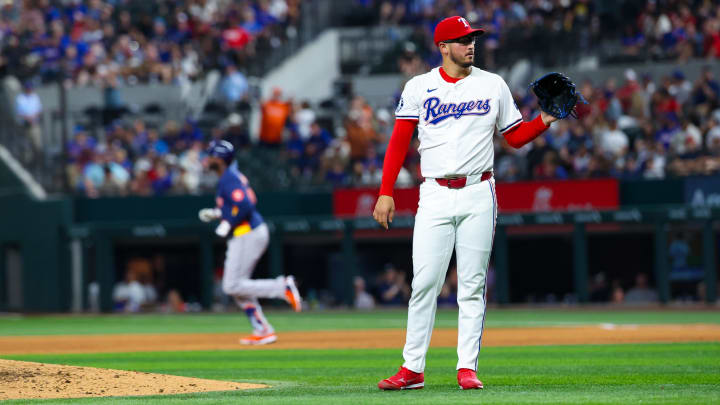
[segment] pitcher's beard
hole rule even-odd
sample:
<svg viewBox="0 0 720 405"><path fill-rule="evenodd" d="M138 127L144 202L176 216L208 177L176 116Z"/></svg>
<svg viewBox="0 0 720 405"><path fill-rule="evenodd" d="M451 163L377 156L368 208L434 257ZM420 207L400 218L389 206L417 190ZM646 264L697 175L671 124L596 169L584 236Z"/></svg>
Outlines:
<svg viewBox="0 0 720 405"><path fill-rule="evenodd" d="M474 54L473 57L469 62L464 55L461 59L460 59L451 54L451 59L454 63L463 68L467 68L473 65L474 59Z"/></svg>

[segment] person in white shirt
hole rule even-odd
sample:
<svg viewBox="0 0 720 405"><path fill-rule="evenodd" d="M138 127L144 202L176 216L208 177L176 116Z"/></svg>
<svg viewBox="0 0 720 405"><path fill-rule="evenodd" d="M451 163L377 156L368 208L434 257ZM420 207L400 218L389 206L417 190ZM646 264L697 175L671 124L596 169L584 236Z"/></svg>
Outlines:
<svg viewBox="0 0 720 405"><path fill-rule="evenodd" d="M30 160L38 157L42 146L42 134L40 126L40 118L42 111L42 104L40 99L30 82L25 82L23 86L23 92L18 94L15 101L15 107L16 113L21 124L25 131L26 136L30 142L32 149L31 153L27 154L26 160Z"/></svg>
<svg viewBox="0 0 720 405"><path fill-rule="evenodd" d="M610 120L609 127L601 133L601 146L603 153L613 158L624 156L627 151L629 146L629 140L626 134L618 128L617 121L613 120Z"/></svg>
<svg viewBox="0 0 720 405"><path fill-rule="evenodd" d="M299 134L302 141L305 142L310 138L311 134L311 126L316 119L315 113L310 106L310 102L305 101L300 104L300 108L295 112L294 117L295 122L297 126L297 130Z"/></svg>
<svg viewBox="0 0 720 405"><path fill-rule="evenodd" d="M675 154L680 155L699 152L702 147L702 134L699 128L692 123L687 118L683 118L681 122L681 129L674 134L671 140L671 149Z"/></svg>
<svg viewBox="0 0 720 405"><path fill-rule="evenodd" d="M365 310L373 309L375 306L375 302L373 297L366 290L366 284L364 279L360 276L356 276L353 281L355 293L354 308L358 309Z"/></svg>
<svg viewBox="0 0 720 405"><path fill-rule="evenodd" d="M421 173L425 180L420 187L420 197L413 235L413 268L412 295L409 303L406 344L403 353L404 363L396 375L378 382L379 389L391 390L424 388L425 359L433 327L437 302L453 250L457 259L459 323L457 377L459 386L464 389L479 389L483 386L476 373L485 316L486 277L494 233L497 210L493 173L495 132L502 135L512 147L519 148L536 138L557 119L543 112L533 121L524 122L506 82L498 75L473 67L475 37L483 33L484 29L473 29L464 17L454 16L441 21L435 28L434 41L442 56L442 66L415 77L407 82L397 107L395 125L385 156L381 189L373 215L377 222L386 229L393 219L395 208L392 191L414 131L418 130Z"/></svg>

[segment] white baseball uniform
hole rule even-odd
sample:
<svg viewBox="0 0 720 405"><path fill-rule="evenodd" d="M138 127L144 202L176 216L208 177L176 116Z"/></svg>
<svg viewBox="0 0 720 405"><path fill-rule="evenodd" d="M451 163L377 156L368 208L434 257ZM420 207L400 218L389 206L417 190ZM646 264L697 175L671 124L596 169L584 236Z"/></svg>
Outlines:
<svg viewBox="0 0 720 405"><path fill-rule="evenodd" d="M473 67L470 75L454 83L444 80L438 68L413 78L406 84L396 111L396 119L418 119L419 148L422 175L427 179L420 187L420 197L413 235L413 271L412 294L409 304L406 344L403 353L406 368L415 372L424 372L426 354L432 333L438 296L441 290L452 253L455 247L457 261L459 320L458 355L457 369L464 368L476 370L484 323L486 304L485 300L486 278L494 234L497 206L493 179L483 172L492 172L494 156L493 135L497 131L501 134L522 122L522 117L515 104L508 86L500 76ZM449 178L467 175L467 184L462 188L450 188L439 185L433 178Z"/></svg>

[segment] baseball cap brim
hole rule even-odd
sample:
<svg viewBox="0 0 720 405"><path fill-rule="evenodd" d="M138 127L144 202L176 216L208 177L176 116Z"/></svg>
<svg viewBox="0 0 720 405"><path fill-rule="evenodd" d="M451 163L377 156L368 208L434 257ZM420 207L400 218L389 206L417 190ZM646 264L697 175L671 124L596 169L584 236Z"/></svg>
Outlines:
<svg viewBox="0 0 720 405"><path fill-rule="evenodd" d="M464 34L454 38L450 38L446 40L451 40L463 37L470 35L477 36L483 35L486 31L482 28L473 28L475 29L470 29L465 33Z"/></svg>
<svg viewBox="0 0 720 405"><path fill-rule="evenodd" d="M485 33L485 28L477 28L463 27L464 29L459 30L454 27L448 27L447 25L443 27L438 26L435 30L435 34L433 39L436 47L441 42L450 41L470 35L479 36Z"/></svg>

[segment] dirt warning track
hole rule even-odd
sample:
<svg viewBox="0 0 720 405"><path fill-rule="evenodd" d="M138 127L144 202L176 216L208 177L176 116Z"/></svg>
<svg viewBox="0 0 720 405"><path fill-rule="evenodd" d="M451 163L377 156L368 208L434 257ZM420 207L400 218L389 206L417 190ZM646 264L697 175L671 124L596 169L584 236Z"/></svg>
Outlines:
<svg viewBox="0 0 720 405"><path fill-rule="evenodd" d="M402 348L406 331L398 329L280 332L277 344L262 346L243 346L238 343L239 333L191 334L82 335L40 336L24 336L0 337L0 355L63 353L94 353L203 350L302 349L392 348ZM623 325L603 324L594 326L527 328L488 328L483 335L483 346L509 346L577 344L658 343L720 341L720 325L709 324L657 325ZM431 347L455 347L457 343L457 329L438 329L433 332Z"/></svg>

